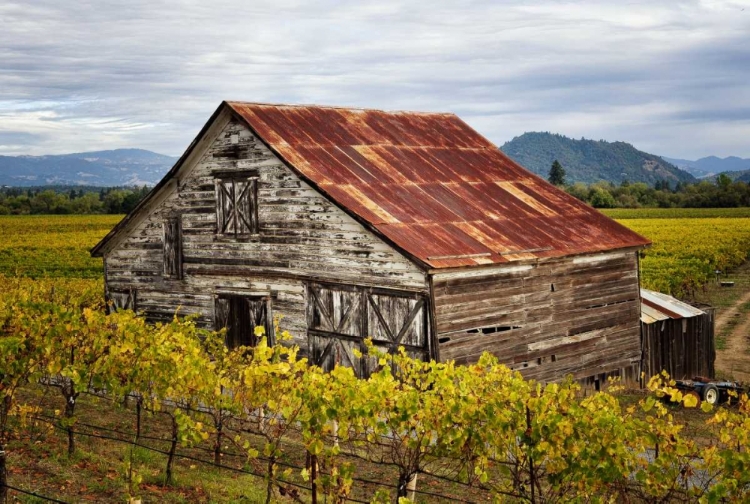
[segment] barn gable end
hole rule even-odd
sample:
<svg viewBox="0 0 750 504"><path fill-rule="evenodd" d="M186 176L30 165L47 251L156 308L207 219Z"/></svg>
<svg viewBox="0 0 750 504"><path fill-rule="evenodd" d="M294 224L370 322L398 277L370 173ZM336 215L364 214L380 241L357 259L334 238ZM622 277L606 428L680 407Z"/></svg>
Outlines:
<svg viewBox="0 0 750 504"><path fill-rule="evenodd" d="M181 315L198 314L200 323L207 327L214 327L218 298L232 296L271 298L273 314L281 315L280 328L290 331L303 351L307 348L307 288L313 283L355 285L412 293L426 293L428 286L425 272L381 240L302 180L279 160L246 126L231 115L217 118L221 126L207 145L180 169L141 212L108 246L104 255L107 289L111 300L128 292L135 300L135 308L152 320L170 320L178 308ZM218 230L219 180L257 180L258 233L235 236ZM181 276L165 274L165 231L175 218L179 218L181 238Z"/></svg>

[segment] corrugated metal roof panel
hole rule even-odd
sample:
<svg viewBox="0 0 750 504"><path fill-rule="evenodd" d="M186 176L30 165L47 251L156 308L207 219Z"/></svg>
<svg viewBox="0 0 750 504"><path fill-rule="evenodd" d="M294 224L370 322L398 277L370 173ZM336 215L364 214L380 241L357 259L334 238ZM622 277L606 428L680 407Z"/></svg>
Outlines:
<svg viewBox="0 0 750 504"><path fill-rule="evenodd" d="M641 321L648 324L653 323L657 321L665 320L670 318L669 316L657 310L657 309L642 303L641 306Z"/></svg>
<svg viewBox="0 0 750 504"><path fill-rule="evenodd" d="M647 323L652 323L660 320L688 318L705 314L702 310L668 295L642 288L641 289L641 321Z"/></svg>
<svg viewBox="0 0 750 504"><path fill-rule="evenodd" d="M228 106L252 128L268 146L307 180L413 257L434 268L458 267L586 253L649 245L648 240L610 219L522 168L486 139L453 114L401 112L310 106L294 106L228 102Z"/></svg>

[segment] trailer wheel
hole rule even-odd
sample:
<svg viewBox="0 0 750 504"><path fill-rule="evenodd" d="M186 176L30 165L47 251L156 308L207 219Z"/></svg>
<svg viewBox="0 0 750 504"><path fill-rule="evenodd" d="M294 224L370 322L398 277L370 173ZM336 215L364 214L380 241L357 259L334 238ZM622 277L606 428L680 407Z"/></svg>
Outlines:
<svg viewBox="0 0 750 504"><path fill-rule="evenodd" d="M684 395L687 395L695 397L696 403L695 408L699 408L701 404L701 398L697 391L693 390L688 392Z"/></svg>
<svg viewBox="0 0 750 504"><path fill-rule="evenodd" d="M719 402L719 392L718 388L714 385L709 384L704 387L702 392L703 394L703 400L708 403L712 405L717 405Z"/></svg>

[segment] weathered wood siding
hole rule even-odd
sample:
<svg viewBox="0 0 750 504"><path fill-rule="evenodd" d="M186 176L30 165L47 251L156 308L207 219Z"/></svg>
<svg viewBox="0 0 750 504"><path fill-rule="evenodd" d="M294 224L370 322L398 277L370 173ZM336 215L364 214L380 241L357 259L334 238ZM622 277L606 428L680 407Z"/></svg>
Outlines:
<svg viewBox="0 0 750 504"><path fill-rule="evenodd" d="M579 379L621 371L629 380L637 377L641 353L639 327L640 309L637 258L634 252L619 252L576 257L540 263L435 274L433 278L434 307L440 359L464 363L474 361L485 351L492 352L504 363L528 377L544 381L559 380L568 373Z"/></svg>
<svg viewBox="0 0 750 504"><path fill-rule="evenodd" d="M171 318L179 306L181 314L200 314L199 322L208 327L213 327L215 298L219 293L271 297L273 314L281 317L281 328L290 331L303 350L307 348L306 323L306 285L310 280L388 288L404 291L427 293L428 287L425 273L304 182L285 166L243 125L229 118L225 124L217 128L218 134L194 160L182 168L168 195L151 208L148 215L105 255L108 288L112 291L137 291L137 310L156 320ZM258 201L258 233L254 235L231 236L217 232L217 181L236 173L252 173ZM164 275L164 222L175 216L180 218L182 259L182 279ZM249 228L256 226L248 215Z"/></svg>
<svg viewBox="0 0 750 504"><path fill-rule="evenodd" d="M714 378L715 374L714 321L714 308L708 308L703 315L688 318L676 319L669 319L648 324L642 323L643 353L642 369L646 379L665 370L675 379L691 379L697 376Z"/></svg>

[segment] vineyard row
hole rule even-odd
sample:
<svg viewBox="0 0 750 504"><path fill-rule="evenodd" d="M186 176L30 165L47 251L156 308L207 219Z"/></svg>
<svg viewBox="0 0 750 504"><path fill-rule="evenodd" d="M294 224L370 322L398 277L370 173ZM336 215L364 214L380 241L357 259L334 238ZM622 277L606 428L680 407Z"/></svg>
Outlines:
<svg viewBox="0 0 750 504"><path fill-rule="evenodd" d="M3 278L0 293L0 430L0 501L7 490L7 441L46 415L39 404L24 400L22 392L36 382L53 384L63 405L53 421L66 432L69 454L76 451L76 435L87 422L77 407L82 395L99 389L115 403L135 394L137 424L133 443L139 440L142 411L164 418L168 429L164 480L171 481L179 447L211 447L219 464L226 442L265 478L268 500L279 496L282 480L310 488L311 499L387 501L408 495L418 474L443 476L488 493L500 501L524 502L637 500L646 501L744 500L750 497L750 401L738 396L735 408L720 408L705 420L712 439L699 443L686 434L659 396L695 408L697 400L674 389L666 376L655 376L648 383L652 392L635 405L621 406L615 387L583 398L574 381L544 385L527 381L486 354L472 366L411 360L403 351L389 356L369 349L378 369L366 380L357 379L350 368L337 367L329 374L297 357L296 348L283 346L288 334L276 334L281 345L268 347L263 337L256 348L226 349L222 333L202 331L188 318L152 326L129 311L105 314L95 295L72 282L51 284ZM362 483L367 477L357 472L367 464L386 464L395 468L398 478L375 489ZM140 479L136 466L128 470L128 493L138 495ZM300 449L307 463L289 462Z"/></svg>

